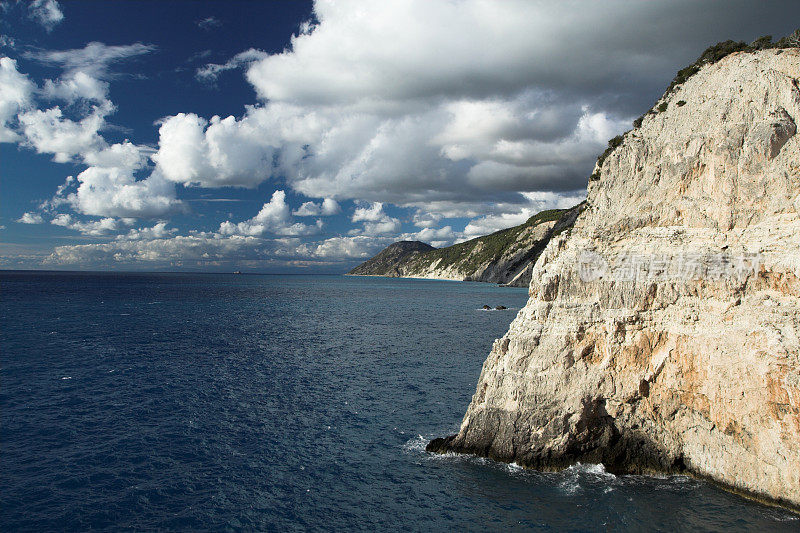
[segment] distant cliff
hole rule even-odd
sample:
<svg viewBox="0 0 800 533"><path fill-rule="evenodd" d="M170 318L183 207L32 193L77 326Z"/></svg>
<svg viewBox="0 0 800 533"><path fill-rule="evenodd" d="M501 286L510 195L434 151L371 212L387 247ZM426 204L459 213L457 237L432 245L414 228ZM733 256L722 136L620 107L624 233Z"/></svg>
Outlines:
<svg viewBox="0 0 800 533"><path fill-rule="evenodd" d="M436 248L428 244L418 241L401 241L391 244L377 255L351 270L348 275L365 275L395 277L402 277L402 269L411 257L427 252L436 250Z"/></svg>
<svg viewBox="0 0 800 533"><path fill-rule="evenodd" d="M800 48L766 49L723 42L705 53L690 70L683 70L663 98L624 135L615 139L599 160L589 184L587 206L568 235L553 237L534 267L529 300L486 359L475 392L457 435L430 442L429 451L471 453L543 469L563 468L578 461L604 463L611 472L687 472L719 482L735 491L800 509L800 134Z"/></svg>
<svg viewBox="0 0 800 533"><path fill-rule="evenodd" d="M513 286L526 287L530 284L533 265L551 238L571 226L582 208L582 204L568 210L548 210L537 214L523 224L448 247L439 249L418 241L403 241L392 244L377 255L350 271L349 275L365 275L491 282Z"/></svg>

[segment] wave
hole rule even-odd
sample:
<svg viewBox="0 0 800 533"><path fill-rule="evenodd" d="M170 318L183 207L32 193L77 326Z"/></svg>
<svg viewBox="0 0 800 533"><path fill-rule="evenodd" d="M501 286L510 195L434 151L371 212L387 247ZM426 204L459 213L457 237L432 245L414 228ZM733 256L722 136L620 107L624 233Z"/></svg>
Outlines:
<svg viewBox="0 0 800 533"><path fill-rule="evenodd" d="M558 484L559 489L568 494L575 494L581 492L584 488L594 486L600 484L606 485L603 490L605 492L610 492L615 489L611 485L617 480L617 476L606 471L604 464L581 463L577 463L555 474L561 478Z"/></svg>
<svg viewBox="0 0 800 533"><path fill-rule="evenodd" d="M411 452L416 453L425 452L425 449L430 439L420 435L415 436L402 445L401 448L404 452L411 453Z"/></svg>

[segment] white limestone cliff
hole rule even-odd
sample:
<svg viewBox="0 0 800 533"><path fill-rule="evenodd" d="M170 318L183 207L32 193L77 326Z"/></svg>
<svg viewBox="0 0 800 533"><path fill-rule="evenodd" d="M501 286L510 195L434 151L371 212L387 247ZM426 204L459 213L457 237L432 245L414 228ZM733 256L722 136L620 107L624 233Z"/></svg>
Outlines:
<svg viewBox="0 0 800 533"><path fill-rule="evenodd" d="M796 135L800 113L800 49L734 53L704 68L665 98L666 111L649 114L596 169L599 179L590 183L586 208L570 231L552 239L534 267L529 299L504 336L493 344L458 435L430 442L429 451L474 453L531 467L561 468L577 461L603 462L613 472L687 472L714 480L735 491L800 509L800 135Z"/></svg>

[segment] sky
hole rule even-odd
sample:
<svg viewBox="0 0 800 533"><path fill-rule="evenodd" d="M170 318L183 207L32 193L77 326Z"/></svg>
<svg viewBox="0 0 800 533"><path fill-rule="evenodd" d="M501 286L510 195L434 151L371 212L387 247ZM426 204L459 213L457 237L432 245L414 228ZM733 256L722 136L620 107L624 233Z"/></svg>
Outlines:
<svg viewBox="0 0 800 533"><path fill-rule="evenodd" d="M693 61L707 46L726 39L751 41L767 33L779 38L800 26L800 2L751 0L588 1L484 0L321 0L316 2L3 0L0 4L0 269L26 269L343 273L396 240L420 240L440 247L515 225L544 209L569 207L582 201L595 160L610 138L631 128L631 121L652 106L678 70Z"/></svg>

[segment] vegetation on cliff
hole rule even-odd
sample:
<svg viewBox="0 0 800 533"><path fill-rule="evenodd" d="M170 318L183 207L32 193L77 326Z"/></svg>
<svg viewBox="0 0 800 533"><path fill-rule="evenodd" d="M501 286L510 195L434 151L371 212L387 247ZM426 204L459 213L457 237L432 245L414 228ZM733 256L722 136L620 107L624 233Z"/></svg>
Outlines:
<svg viewBox="0 0 800 533"><path fill-rule="evenodd" d="M559 224L566 214L576 214L576 207L569 210L557 209L543 211L529 218L525 223L447 247L438 249L417 241L403 241L392 244L374 257L350 271L350 275L376 275L398 277L427 277L504 283L514 280L521 271L532 265L551 237L571 225L574 218ZM519 285L527 285L529 278L524 276L515 282Z"/></svg>
<svg viewBox="0 0 800 533"><path fill-rule="evenodd" d="M347 274L356 275L398 276L398 266L404 263L411 256L427 252L437 250L433 246L419 241L400 241L392 244L383 250L377 255L353 269Z"/></svg>
<svg viewBox="0 0 800 533"><path fill-rule="evenodd" d="M433 250L409 258L411 268L415 270L432 264L439 260L437 268L444 269L455 266L464 271L476 271L482 266L499 259L505 255L511 255L528 245L527 241L519 238L526 230L533 227L546 222L556 221L562 217L566 210L555 209L541 212L531 217L523 224L502 230L447 247Z"/></svg>
<svg viewBox="0 0 800 533"><path fill-rule="evenodd" d="M715 64L732 53L741 52L753 52L761 50L772 49L800 48L800 28L790 35L773 42L771 35L762 36L749 44L742 41L727 40L708 47L693 63L679 70L662 96L656 104L643 114L633 121L634 130L640 128L646 116L665 112L668 108L667 99L676 89L701 70L704 66ZM605 151L598 157L596 169L590 177L590 181L596 181L600 179L600 170L607 157L621 145L628 131L611 139ZM679 100L676 105L681 107L687 103Z"/></svg>

